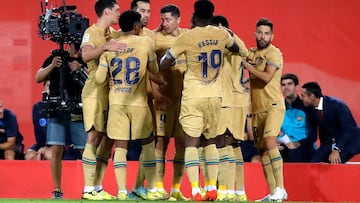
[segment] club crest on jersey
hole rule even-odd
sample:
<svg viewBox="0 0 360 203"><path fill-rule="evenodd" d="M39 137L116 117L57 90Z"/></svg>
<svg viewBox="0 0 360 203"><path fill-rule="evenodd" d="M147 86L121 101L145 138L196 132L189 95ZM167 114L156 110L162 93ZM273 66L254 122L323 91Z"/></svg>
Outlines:
<svg viewBox="0 0 360 203"><path fill-rule="evenodd" d="M88 41L89 43L90 37L89 33L85 33L82 40L82 43L87 43Z"/></svg>

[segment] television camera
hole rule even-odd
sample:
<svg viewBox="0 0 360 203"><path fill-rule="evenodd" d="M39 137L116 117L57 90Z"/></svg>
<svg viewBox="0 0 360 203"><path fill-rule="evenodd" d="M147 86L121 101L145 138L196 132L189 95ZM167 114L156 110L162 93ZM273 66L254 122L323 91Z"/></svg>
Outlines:
<svg viewBox="0 0 360 203"><path fill-rule="evenodd" d="M59 45L59 49L52 51L52 55L59 56L63 59L69 62L78 59L74 59L69 56L69 52L64 50L64 44L73 44L77 50L80 48L83 34L89 26L89 19L84 17L77 11L77 7L73 5L66 5L65 0L63 0L63 6L57 8L49 7L48 0L41 1L41 10L42 12L39 17L38 30L39 37L45 40L51 40ZM79 100L72 100L67 97L67 91L64 87L64 74L65 68L62 64L60 74L60 96L56 97L50 97L43 94L43 102L47 104L46 113L51 116L53 114L58 111L66 111L72 113L77 112L83 107ZM82 87L83 87L88 76L86 67L83 67L79 70L71 72L74 80Z"/></svg>
<svg viewBox="0 0 360 203"><path fill-rule="evenodd" d="M39 22L38 26L39 30L39 35L42 39L46 40L50 40L55 42L59 44L69 44L72 42L76 42L80 43L84 32L89 26L89 19L84 17L79 13L77 11L77 7L73 5L69 6L65 5L65 1L63 6L56 8L49 8L48 4L48 0L45 0L45 6L41 1L41 7L42 13L39 17Z"/></svg>

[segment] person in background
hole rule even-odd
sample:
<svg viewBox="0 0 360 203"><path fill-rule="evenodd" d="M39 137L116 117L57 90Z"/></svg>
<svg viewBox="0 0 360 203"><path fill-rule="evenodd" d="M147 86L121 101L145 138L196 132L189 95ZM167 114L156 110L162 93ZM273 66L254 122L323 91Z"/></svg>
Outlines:
<svg viewBox="0 0 360 203"><path fill-rule="evenodd" d="M23 139L23 137L20 132L18 126L17 120L15 114L8 109L5 108L3 104L1 97L0 100L0 159L11 160L19 160L24 159L24 144L22 143Z"/></svg>
<svg viewBox="0 0 360 203"><path fill-rule="evenodd" d="M32 120L33 122L35 139L36 143L30 146L27 150L25 154L25 160L50 160L51 158L51 151L50 149L46 144L47 118L47 114L46 109L47 105L46 101L48 98L49 93L50 81L49 79L45 79L43 82L43 90L42 92L43 96L42 101L37 102L33 105L32 114Z"/></svg>
<svg viewBox="0 0 360 203"><path fill-rule="evenodd" d="M279 148L285 163L286 162L308 162L312 156L315 150L314 145L315 140L316 142L316 128L314 128L311 119L311 115L313 115L314 108L304 106L303 102L297 93L297 89L299 81L298 77L294 74L288 73L281 76L281 89L285 99L286 110L284 119L282 124L280 136L278 138Z"/></svg>
<svg viewBox="0 0 360 203"><path fill-rule="evenodd" d="M301 94L304 105L315 109L315 113L312 115L313 119L312 124L318 127L318 133L320 141L320 147L316 150L315 154L311 157L310 162L325 162L333 164L337 164L344 163L351 159L356 154L360 153L360 129L355 120L349 108L344 102L337 98L323 95L320 85L316 82L308 82L302 85Z"/></svg>
<svg viewBox="0 0 360 203"><path fill-rule="evenodd" d="M63 54L62 51L55 51L47 58L37 72L34 80L38 83L42 82L48 78L50 79L49 103L48 122L46 134L46 144L51 146L51 160L50 158L52 176L54 185L53 199L63 199L63 194L61 189L62 159L66 145L66 137L69 132L71 136L71 142L77 150L78 149L83 150L86 142L87 136L85 131L82 117L81 98L81 94L83 86L73 76L72 72L80 70L86 65L81 58L80 44L76 42L71 42L68 47L67 54Z"/></svg>
<svg viewBox="0 0 360 203"><path fill-rule="evenodd" d="M49 145L46 145L46 136L48 117L48 113L46 110L48 106L47 99L48 101L50 81L49 79L45 79L43 83L43 92L42 90L43 97L42 101L37 102L33 106L32 115L34 130L34 132L36 143L32 145L26 150L25 155L25 160L51 160L51 156L52 152ZM74 160L81 159L81 150L77 149L74 149L74 146L71 141L71 133L66 133L66 145L63 153L62 160Z"/></svg>

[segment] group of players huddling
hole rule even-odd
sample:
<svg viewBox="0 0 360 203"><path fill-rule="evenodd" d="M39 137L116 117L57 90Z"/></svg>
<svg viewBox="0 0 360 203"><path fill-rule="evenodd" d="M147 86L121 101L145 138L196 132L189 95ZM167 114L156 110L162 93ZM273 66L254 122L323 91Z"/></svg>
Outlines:
<svg viewBox="0 0 360 203"><path fill-rule="evenodd" d="M280 90L280 78L282 66L282 56L280 51L271 44L272 36L272 23L266 19L261 19L257 22L256 31L257 48L248 50L242 40L227 28L226 18L219 16L213 16L214 6L212 2L207 0L197 0L194 4L194 11L191 20L191 29L180 28L180 11L176 5L168 4L161 8L161 25L153 31L146 28L150 12L150 0L133 0L130 10L119 13L119 5L116 0L96 0L95 10L98 17L97 22L85 31L81 45L82 56L88 67L89 75L82 92L84 124L88 137L82 159L84 175L84 187L82 198L92 200L104 200L109 199L128 200L134 198L153 200L205 201L247 201L244 185L243 160L239 142L245 138L245 124L247 119L253 121L255 141L261 154L264 171L270 194L263 199L269 201L283 201L288 197L284 188L281 156L276 147L276 139L284 113L283 99ZM137 178L131 193L126 185L127 155L129 140L140 140L142 147ZM164 188L165 155L170 136L174 137L176 151L173 161L174 170L171 190L169 194ZM118 193L116 198L103 190L102 182L113 145L115 145L113 160ZM192 188L192 195L189 199L181 193L180 189L184 168ZM250 86L252 101L252 113L249 113L250 97L247 89L242 85L244 69L250 71ZM122 31L115 31L111 26L118 23ZM204 178L204 186L200 185L199 169ZM146 179L146 187L142 186ZM275 137L275 148L273 143Z"/></svg>

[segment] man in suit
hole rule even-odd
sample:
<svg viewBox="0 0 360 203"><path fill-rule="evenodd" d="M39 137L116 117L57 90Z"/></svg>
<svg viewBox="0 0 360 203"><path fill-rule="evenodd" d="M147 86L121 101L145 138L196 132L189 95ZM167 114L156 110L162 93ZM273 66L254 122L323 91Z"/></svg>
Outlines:
<svg viewBox="0 0 360 203"><path fill-rule="evenodd" d="M328 162L333 164L344 163L351 159L356 154L360 153L360 130L350 110L344 102L334 97L327 96L323 96L319 84L315 82L308 82L303 85L301 94L303 99L304 106L311 106L315 107L317 114L315 113L312 117L314 124L318 126L319 132L320 146L315 153L309 162Z"/></svg>

